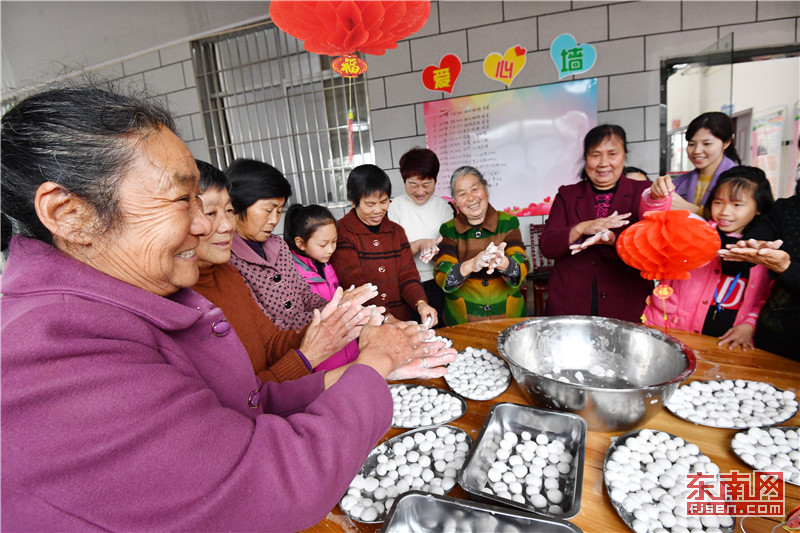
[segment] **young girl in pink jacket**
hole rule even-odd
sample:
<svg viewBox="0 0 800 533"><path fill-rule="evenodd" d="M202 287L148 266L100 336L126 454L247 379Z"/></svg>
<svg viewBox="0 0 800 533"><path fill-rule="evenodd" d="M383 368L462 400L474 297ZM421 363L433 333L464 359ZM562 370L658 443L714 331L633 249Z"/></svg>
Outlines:
<svg viewBox="0 0 800 533"><path fill-rule="evenodd" d="M767 270L763 266L742 262L722 261L717 257L708 264L692 271L689 279L663 281L674 288L673 294L665 300L651 295L644 313L646 324L658 327L665 326L665 312L667 327L720 337L719 345L728 345L730 350L739 345L745 351L753 346L753 338L758 315L769 294L771 283ZM763 171L755 167L739 166L730 169L721 174L705 205L705 212L710 224L719 232L723 250L726 244L735 243L759 218L770 210L774 202L770 185Z"/></svg>
<svg viewBox="0 0 800 533"><path fill-rule="evenodd" d="M313 292L330 301L339 285L339 281L329 260L336 248L337 240L337 231L335 219L329 210L322 206L293 204L286 210L284 221L284 238L292 252L295 266L300 274L309 284ZM355 360L359 354L358 341L354 340L344 348L317 366L317 370L329 370L337 368Z"/></svg>

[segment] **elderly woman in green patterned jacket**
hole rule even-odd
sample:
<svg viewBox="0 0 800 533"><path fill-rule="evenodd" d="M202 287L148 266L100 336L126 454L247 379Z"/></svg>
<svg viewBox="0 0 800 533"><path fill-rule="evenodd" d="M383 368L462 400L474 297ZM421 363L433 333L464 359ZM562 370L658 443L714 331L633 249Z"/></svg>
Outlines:
<svg viewBox="0 0 800 533"><path fill-rule="evenodd" d="M482 174L474 167L464 166L456 170L451 177L451 192L459 211L456 217L440 226L440 233L443 238L436 257L435 280L445 293L444 321L446 326L501 317L513 318L525 316L525 303L519 289L528 271L528 260L526 256L517 218L504 212L498 212L489 203L488 185Z"/></svg>

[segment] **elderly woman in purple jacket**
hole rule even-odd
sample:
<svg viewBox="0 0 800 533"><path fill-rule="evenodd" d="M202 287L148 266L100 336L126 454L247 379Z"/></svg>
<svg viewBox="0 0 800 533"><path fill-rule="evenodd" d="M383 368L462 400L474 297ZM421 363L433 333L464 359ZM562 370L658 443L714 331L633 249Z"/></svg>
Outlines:
<svg viewBox="0 0 800 533"><path fill-rule="evenodd" d="M742 164L733 142L734 128L731 119L723 112L708 112L700 115L691 121L685 133L687 144L687 154L695 168L691 171L680 175L673 179L668 176L661 176L655 180L652 189L654 194L663 195L672 194L672 209L684 209L700 215L708 197L708 192L714 189L720 175L727 170Z"/></svg>
<svg viewBox="0 0 800 533"><path fill-rule="evenodd" d="M2 281L2 528L7 531L302 530L321 520L338 501L371 449L392 423L392 399L384 377L399 369L425 366L422 356L434 356L441 343L426 353L417 324L361 325L361 352L354 365L282 383L259 383L241 343L220 310L190 288L198 278L196 249L199 238L212 230L198 202L198 171L191 153L175 134L171 116L155 104L94 87L52 88L22 100L2 116L2 213L13 221L15 231ZM326 322L362 323L369 312L352 302L338 307L335 301L322 312ZM323 327L317 314L310 327Z"/></svg>

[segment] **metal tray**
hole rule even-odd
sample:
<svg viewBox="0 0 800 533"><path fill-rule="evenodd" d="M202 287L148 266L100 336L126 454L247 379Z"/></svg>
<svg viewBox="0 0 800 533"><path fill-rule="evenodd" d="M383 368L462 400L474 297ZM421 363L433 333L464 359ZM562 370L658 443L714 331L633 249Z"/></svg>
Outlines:
<svg viewBox="0 0 800 533"><path fill-rule="evenodd" d="M756 466L753 462L746 460L742 453L734 447L735 435L731 440L731 449L736 456L746 464L755 470L763 470L756 467ZM800 486L800 482L797 481L797 476L792 480L792 475L799 472L795 467L791 470L783 470L784 474L784 482L799 486ZM796 426L775 426L768 428L763 428L767 431L777 430L786 433L789 431L794 431L800 434L800 427ZM740 431L736 434L749 432L752 428ZM767 455L771 455L765 450L761 450L761 453L765 453Z"/></svg>
<svg viewBox="0 0 800 533"><path fill-rule="evenodd" d="M444 376L445 381L452 391L459 396L468 399L478 401L487 401L496 398L505 392L508 388L512 380L511 372L506 361L493 352L484 349L480 349L488 352L498 360L503 366L506 375L505 384L497 393L491 396L483 397L478 397L470 389L458 389L453 386L451 377L450 379L446 373ZM465 351L466 350L458 351L458 357L462 357Z"/></svg>
<svg viewBox="0 0 800 533"><path fill-rule="evenodd" d="M446 424L458 419L466 413L467 409L466 402L458 395L450 391L444 389L421 385L393 384L389 385L390 390L401 389L431 389L436 390L439 394L443 394L457 399L460 403L461 407L461 411L459 415L450 419L427 425L410 426L408 425L398 425L394 424L395 417L393 415L393 423L391 427L407 429L412 429L430 427Z"/></svg>
<svg viewBox="0 0 800 533"><path fill-rule="evenodd" d="M464 441L472 447L472 440L467 433L459 428L447 425L444 425L432 428L423 428L403 433L380 444L372 450L359 471L359 475L366 477L371 475L375 472L378 465L378 456L385 455L390 459L394 459L395 455L393 448L396 443L400 442L406 437L413 436L418 433L446 429L448 433L457 434L461 433L465 437ZM350 512L345 510L342 506L342 501L347 496L347 492L339 502L340 507L345 515L352 520L364 523L378 523L383 522L388 514L389 509L385 509L383 513L379 513L376 519L368 521L353 516ZM361 496L369 497L369 493L361 489L360 492ZM416 444L410 449L417 450L420 446ZM442 478L441 474L437 474L437 477Z"/></svg>
<svg viewBox="0 0 800 533"><path fill-rule="evenodd" d="M688 417L682 416L677 413L674 405L669 404L675 401L676 396L682 394L682 388L691 386L694 383L706 383L732 381L742 381L745 383L763 383L780 392L786 392L769 383L743 380L709 380L707 381L694 381L681 386L675 391L670 399L665 404L665 408L671 413L677 417L697 425L727 429L744 429L752 427L767 427L782 423L792 418L798 412L798 403L795 397L793 411L787 416L782 419L775 420L769 424L754 424L742 423L729 426L725 425L718 425L708 421L699 422ZM717 401L711 394L707 394L707 399L706 404ZM780 402L784 405L788 405L787 401L784 400Z"/></svg>
<svg viewBox="0 0 800 533"><path fill-rule="evenodd" d="M582 533L578 527L566 521L537 517L512 509L475 502L411 491L397 498L381 530L382 533L437 533L451 531L462 533L482 533L494 531L510 531L548 533Z"/></svg>
<svg viewBox="0 0 800 533"><path fill-rule="evenodd" d="M617 438L611 445L605 455L603 466L603 477L605 489L614 508L620 517L630 529L634 531L633 523L635 518L633 512L628 512L620 502L611 497L612 489L606 475L608 463L615 451L625 444L625 442L631 438L638 436L645 428L629 432ZM720 527L720 530L724 533L734 533L736 525L734 517L734 523L732 527L728 528ZM672 438L679 438L672 434L658 430L647 429L655 433L665 433ZM706 454L699 452L698 456Z"/></svg>
<svg viewBox="0 0 800 533"><path fill-rule="evenodd" d="M575 414L550 411L509 403L499 403L491 409L471 451L459 478L459 483L471 497L479 500L510 506L543 516L561 519L567 519L575 516L580 511L587 428L585 420ZM561 504L564 511L562 514L552 514L544 510L535 508L531 503L523 504L484 492L490 461L496 456L490 448L492 441L508 431L519 434L526 430L534 438L541 433L561 441L574 458L570 470L566 475L562 475L559 487L565 496Z"/></svg>

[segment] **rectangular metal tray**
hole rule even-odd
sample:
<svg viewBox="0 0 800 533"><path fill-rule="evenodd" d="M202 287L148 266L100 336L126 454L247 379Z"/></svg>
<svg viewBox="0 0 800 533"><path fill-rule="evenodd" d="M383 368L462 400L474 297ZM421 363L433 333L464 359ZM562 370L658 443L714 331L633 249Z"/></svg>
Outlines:
<svg viewBox="0 0 800 533"><path fill-rule="evenodd" d="M381 530L384 533L402 533L458 531L460 533L481 533L493 531L509 531L548 533L582 533L578 527L566 521L539 517L512 509L415 491L411 491L399 497L396 501Z"/></svg>
<svg viewBox="0 0 800 533"><path fill-rule="evenodd" d="M464 467L457 481L471 497L480 501L510 506L543 516L561 519L567 519L576 516L580 509L586 442L587 422L578 415L541 409L509 403L501 403L493 406L468 456ZM562 441L567 449L574 457L570 470L564 477L566 481L560 485L564 495L561 505L563 514L555 514L536 508L526 500L525 504L502 498L482 491L487 483L487 474L495 453L488 448L493 440L501 438L504 433L510 431L520 435L523 431L530 432L534 440L541 432L551 439L557 438Z"/></svg>

